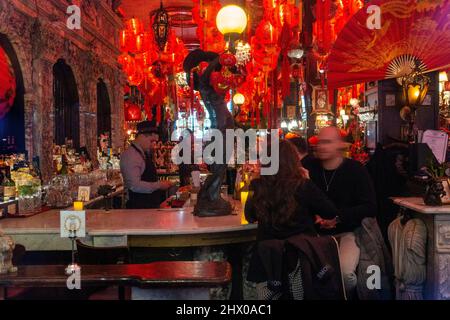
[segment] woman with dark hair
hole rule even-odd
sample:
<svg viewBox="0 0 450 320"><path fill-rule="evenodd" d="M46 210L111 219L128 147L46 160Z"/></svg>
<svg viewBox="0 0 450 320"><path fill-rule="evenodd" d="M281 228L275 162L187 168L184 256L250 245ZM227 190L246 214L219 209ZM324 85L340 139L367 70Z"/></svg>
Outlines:
<svg viewBox="0 0 450 320"><path fill-rule="evenodd" d="M307 171L302 168L299 154L295 145L286 140L281 140L279 146L279 169L277 174L261 176L250 183L250 193L245 208L246 219L251 223L258 222L257 241L272 240L283 240L299 234L317 235L314 224L316 214L325 219L333 219L338 215L338 211L333 204L312 181L307 178ZM267 286L269 279L262 261L271 256L270 252L267 257L262 258L256 245L251 258L247 277L248 281L255 282L258 299L266 299L268 291Z"/></svg>
<svg viewBox="0 0 450 320"><path fill-rule="evenodd" d="M275 175L266 175L252 181L250 185L250 195L245 207L245 216L250 223L258 222L258 240L285 239L300 233L316 234L314 226L314 216L318 215L325 219L332 219L338 215L338 211L334 205L313 182L306 177L305 171L300 164L300 157L296 147L290 141L282 140L279 145L279 172Z"/></svg>

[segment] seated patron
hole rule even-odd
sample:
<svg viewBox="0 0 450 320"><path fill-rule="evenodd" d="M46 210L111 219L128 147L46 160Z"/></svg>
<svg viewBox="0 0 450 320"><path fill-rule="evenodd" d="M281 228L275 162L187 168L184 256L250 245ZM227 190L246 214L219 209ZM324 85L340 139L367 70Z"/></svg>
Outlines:
<svg viewBox="0 0 450 320"><path fill-rule="evenodd" d="M279 170L276 175L267 175L253 180L250 185L250 193L245 208L246 219L251 223L258 222L257 237L258 241L275 239L284 240L299 234L317 235L314 225L314 215L320 215L323 219L333 220L339 212L334 205L312 181L306 178L301 166L299 153L294 145L287 140L280 141L279 157L280 161ZM263 271L262 266L258 264L255 251L250 264L248 280L256 282L262 282L266 280L262 278Z"/></svg>
<svg viewBox="0 0 450 320"><path fill-rule="evenodd" d="M335 205L339 211L336 217L332 219L317 216L317 223L321 232L335 236L339 242L341 270L343 274L347 296L351 296L357 284L356 271L359 262L360 250L355 241L354 230L361 226L362 220L366 217L374 217L376 213L376 205L375 192L367 170L358 162L351 159L344 158L344 142L337 127L328 127L321 130L318 137L318 144L316 150L317 159L311 161L305 166L312 180L328 197Z"/></svg>
<svg viewBox="0 0 450 320"><path fill-rule="evenodd" d="M128 193L128 200L126 206L129 209L135 209L158 208L165 199L166 191L174 184L169 181L158 181L157 170L151 153L153 149L154 142L158 141L159 137L157 128L149 121L143 121L137 125L137 131L136 138L131 144L129 148L121 155L120 166L124 182L125 188Z"/></svg>

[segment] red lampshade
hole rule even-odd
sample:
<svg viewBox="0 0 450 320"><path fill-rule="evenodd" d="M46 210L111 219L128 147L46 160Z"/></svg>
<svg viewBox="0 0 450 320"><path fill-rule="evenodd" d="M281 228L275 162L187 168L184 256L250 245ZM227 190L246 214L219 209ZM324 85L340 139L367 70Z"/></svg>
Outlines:
<svg viewBox="0 0 450 320"><path fill-rule="evenodd" d="M144 28L143 24L141 20L137 18L133 18L126 21L126 29L130 31L135 35L141 34L144 30Z"/></svg>
<svg viewBox="0 0 450 320"><path fill-rule="evenodd" d="M137 105L133 103L129 103L125 105L125 121L132 122L142 121L141 120L141 108Z"/></svg>
<svg viewBox="0 0 450 320"><path fill-rule="evenodd" d="M445 82L444 88L446 88L443 90L447 91L450 91L450 81L446 81L448 82Z"/></svg>
<svg viewBox="0 0 450 320"><path fill-rule="evenodd" d="M0 119L2 119L10 110L13 105L16 93L16 82L14 74L8 58L3 50L0 46Z"/></svg>

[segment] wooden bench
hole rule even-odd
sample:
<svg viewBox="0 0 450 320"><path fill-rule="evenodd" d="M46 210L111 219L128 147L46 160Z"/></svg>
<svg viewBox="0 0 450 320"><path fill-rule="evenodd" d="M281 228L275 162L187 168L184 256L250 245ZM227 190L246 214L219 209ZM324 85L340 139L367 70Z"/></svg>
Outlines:
<svg viewBox="0 0 450 320"><path fill-rule="evenodd" d="M92 286L120 286L136 288L138 293L133 297L137 299L146 299L144 292L150 293L147 298L152 298L152 292L145 289L154 289L193 290L197 293L201 290L204 298L206 291L213 287L218 287L226 285L231 281L231 268L228 262L190 261L169 261L144 264L102 265L81 265L81 288ZM17 273L0 275L0 287L8 288L15 287L28 287L35 288L42 287L63 288L67 287L67 277L64 272L65 266L57 265L37 265L33 266L20 266Z"/></svg>

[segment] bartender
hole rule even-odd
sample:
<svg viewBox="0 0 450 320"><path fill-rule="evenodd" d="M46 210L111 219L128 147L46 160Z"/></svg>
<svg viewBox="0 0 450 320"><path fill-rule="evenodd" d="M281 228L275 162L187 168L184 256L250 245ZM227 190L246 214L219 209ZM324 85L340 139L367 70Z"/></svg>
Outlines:
<svg viewBox="0 0 450 320"><path fill-rule="evenodd" d="M159 140L158 129L149 121L138 122L136 137L129 148L121 155L120 167L126 189L128 193L128 200L125 206L129 209L136 209L159 208L160 204L165 200L167 190L174 185L169 181L158 181L157 171L151 154L152 150L152 145Z"/></svg>

